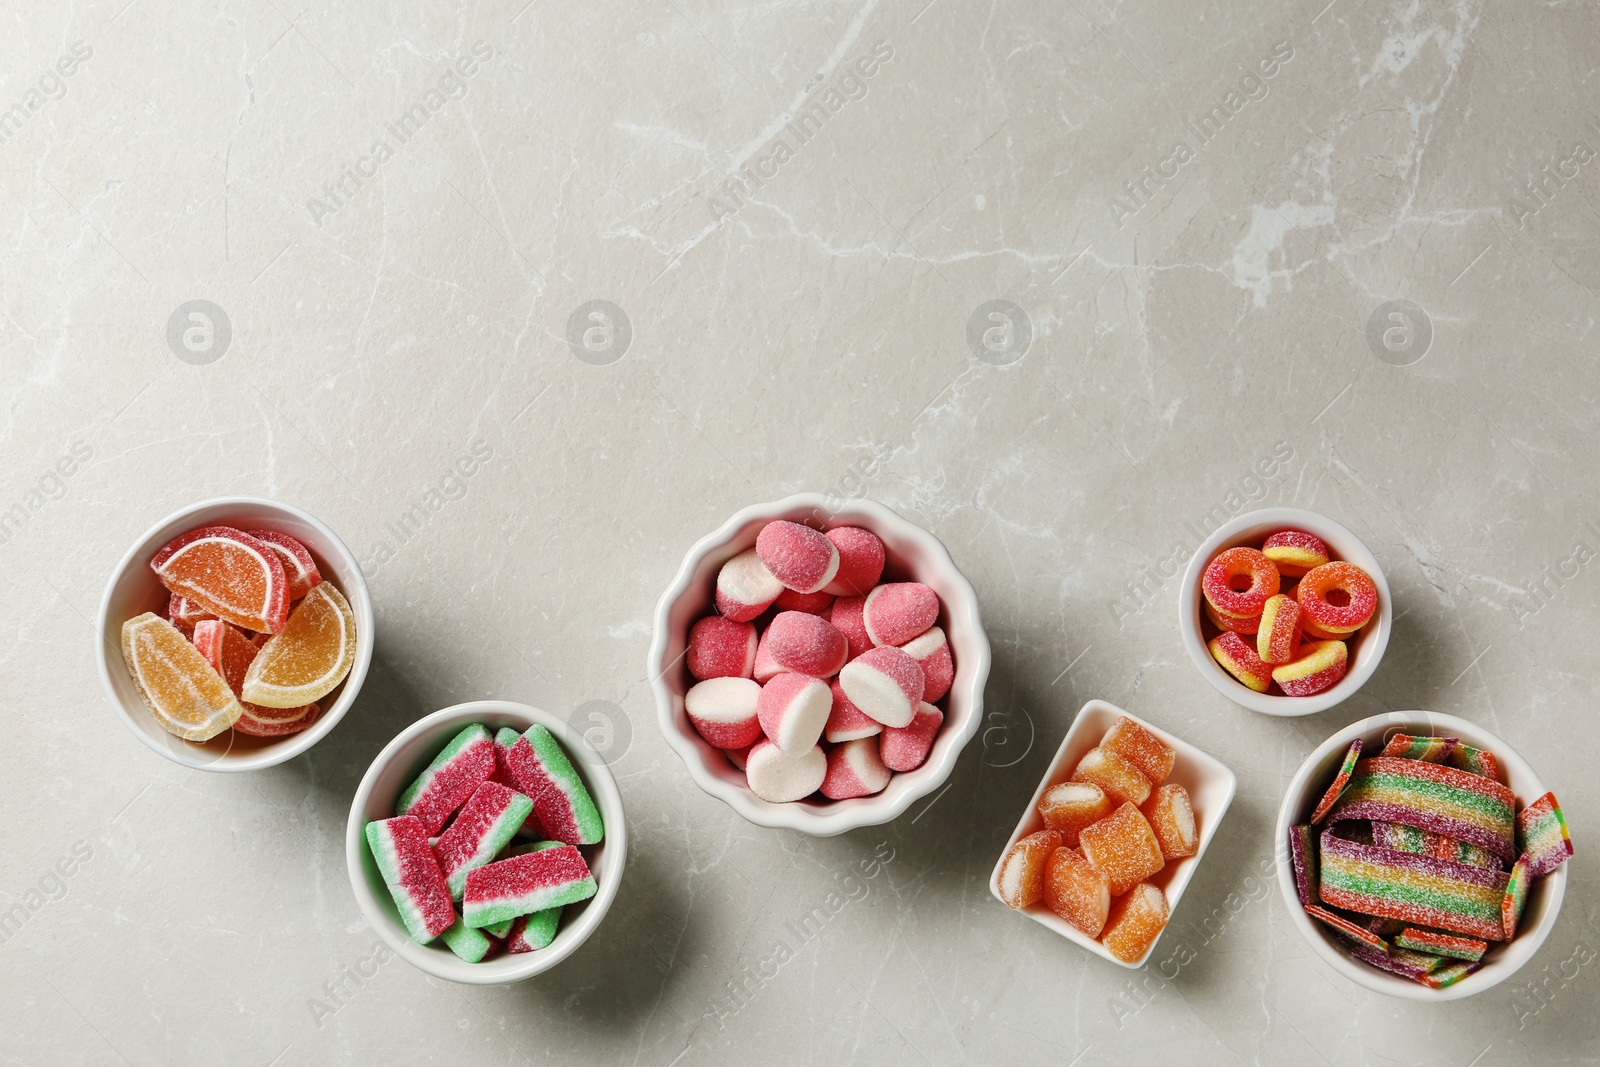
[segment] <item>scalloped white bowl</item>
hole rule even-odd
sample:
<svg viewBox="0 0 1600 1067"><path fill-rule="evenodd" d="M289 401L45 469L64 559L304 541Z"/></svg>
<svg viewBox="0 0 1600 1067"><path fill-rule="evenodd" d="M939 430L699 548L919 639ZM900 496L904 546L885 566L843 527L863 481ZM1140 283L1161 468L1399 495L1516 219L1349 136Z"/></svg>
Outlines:
<svg viewBox="0 0 1600 1067"><path fill-rule="evenodd" d="M662 733L700 787L754 824L826 837L893 820L947 779L963 747L975 736L982 719L983 694L991 663L990 646L981 624L976 594L937 537L877 502L863 499L832 507L822 494L801 494L744 509L694 545L657 605L648 669ZM695 683L684 662L689 628L700 618L713 612L715 577L724 562L752 546L765 523L782 518L823 528L852 525L868 529L884 541L888 559L884 574L887 580L916 580L933 588L943 602L939 623L946 632L956 667L955 679L944 703L945 720L926 763L915 771L893 775L887 788L877 795L840 801L812 799L780 805L761 800L750 791L741 772L694 730L684 711L684 693Z"/></svg>

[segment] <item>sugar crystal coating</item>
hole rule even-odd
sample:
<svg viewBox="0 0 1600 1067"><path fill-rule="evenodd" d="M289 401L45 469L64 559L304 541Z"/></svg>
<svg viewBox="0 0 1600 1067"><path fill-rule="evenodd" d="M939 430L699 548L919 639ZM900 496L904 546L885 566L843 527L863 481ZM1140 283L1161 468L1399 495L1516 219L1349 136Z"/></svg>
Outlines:
<svg viewBox="0 0 1600 1067"><path fill-rule="evenodd" d="M1223 550L1208 563L1202 575L1202 592L1206 601L1222 614L1243 618L1261 614L1267 600L1279 592L1279 574L1271 560L1255 549L1240 546Z"/></svg>
<svg viewBox="0 0 1600 1067"><path fill-rule="evenodd" d="M1047 826L1061 833L1064 845L1075 848L1079 845L1079 836L1083 828L1110 815L1117 808L1100 786L1090 782L1076 782L1068 781L1051 787L1041 796L1038 809Z"/></svg>
<svg viewBox="0 0 1600 1067"><path fill-rule="evenodd" d="M937 594L927 585L917 582L901 582L879 585L868 594L863 609L863 621L869 635L877 646L903 646L925 632L936 623L940 606Z"/></svg>
<svg viewBox="0 0 1600 1067"><path fill-rule="evenodd" d="M931 704L923 702L909 724L904 727L885 727L879 740L882 762L892 771L904 773L918 769L927 759L944 719L943 713Z"/></svg>
<svg viewBox="0 0 1600 1067"><path fill-rule="evenodd" d="M1111 901L1111 882L1106 872L1096 868L1077 852L1060 846L1050 854L1044 876L1043 890L1045 905L1059 917L1091 937L1099 936L1106 923Z"/></svg>
<svg viewBox="0 0 1600 1067"><path fill-rule="evenodd" d="M400 796L396 804L397 815L414 815L419 819L428 836L436 835L450 816L471 797L479 785L490 777L495 767L494 741L482 724L471 724L459 732Z"/></svg>
<svg viewBox="0 0 1600 1067"><path fill-rule="evenodd" d="M463 899L463 916L468 926L482 927L522 915L579 902L595 895L597 886L589 867L577 847L563 845L522 854L472 869L467 874Z"/></svg>
<svg viewBox="0 0 1600 1067"><path fill-rule="evenodd" d="M1151 793L1150 782L1135 765L1116 752L1103 747L1096 747L1083 756L1071 777L1074 782L1088 782L1099 786L1113 802L1127 801L1136 806L1144 803Z"/></svg>
<svg viewBox="0 0 1600 1067"><path fill-rule="evenodd" d="M604 836L602 818L583 781L573 767L564 750L545 725L534 723L505 755L508 768L524 794L530 797L541 824L552 839L575 845L597 844Z"/></svg>
<svg viewBox="0 0 1600 1067"><path fill-rule="evenodd" d="M1080 833L1080 846L1088 862L1108 875L1111 895L1119 896L1166 866L1159 842L1145 817L1132 803L1125 803L1111 815L1083 829Z"/></svg>
<svg viewBox="0 0 1600 1067"><path fill-rule="evenodd" d="M1046 871L1050 857L1062 844L1061 835L1053 830L1047 829L1025 836L1014 844L1003 859L998 879L1001 897L1008 907L1020 909L1038 902L1044 895Z"/></svg>
<svg viewBox="0 0 1600 1067"><path fill-rule="evenodd" d="M146 706L164 730L186 740L202 742L232 727L245 711L225 680L172 623L148 611L126 621L121 628L121 647L124 661Z"/></svg>
<svg viewBox="0 0 1600 1067"><path fill-rule="evenodd" d="M171 540L152 557L150 566L165 587L218 617L249 630L273 633L283 630L289 607L288 580L278 554L264 543L238 529L218 525L193 529Z"/></svg>
<svg viewBox="0 0 1600 1067"><path fill-rule="evenodd" d="M831 622L817 615L796 611L782 611L774 618L763 636L771 656L781 669L820 678L827 678L837 673L846 662L848 647L846 638Z"/></svg>
<svg viewBox="0 0 1600 1067"><path fill-rule="evenodd" d="M877 585L886 561L885 547L881 539L869 531L858 527L842 526L827 530L826 537L835 544L839 557L838 570L834 577L824 588L825 592L842 596L865 596Z"/></svg>
<svg viewBox="0 0 1600 1067"><path fill-rule="evenodd" d="M821 531L786 520L774 520L763 527L756 539L756 550L762 563L787 588L803 593L819 592L834 579L840 564L838 547Z"/></svg>
<svg viewBox="0 0 1600 1067"><path fill-rule="evenodd" d="M1194 856L1198 851L1198 835L1195 816L1189 794L1183 786L1175 783L1169 783L1158 787L1142 808L1167 861Z"/></svg>
<svg viewBox="0 0 1600 1067"><path fill-rule="evenodd" d="M748 622L737 622L721 616L708 616L697 621L689 632L686 660L690 673L699 680L721 677L750 678L753 672L757 643L756 628Z"/></svg>
<svg viewBox="0 0 1600 1067"><path fill-rule="evenodd" d="M1273 679L1273 668L1261 660L1254 645L1248 642L1237 632L1227 631L1208 641L1208 648L1214 660L1236 679L1255 692L1266 693Z"/></svg>
<svg viewBox="0 0 1600 1067"><path fill-rule="evenodd" d="M1574 853L1573 847L1563 814L1553 792L1548 792L1519 812L1517 818L1517 844L1529 857L1530 877L1540 877L1552 871Z"/></svg>
<svg viewBox="0 0 1600 1067"><path fill-rule="evenodd" d="M367 823L364 835L377 867L394 900L403 924L412 938L422 944L427 944L451 926L456 918L445 879L428 844L428 834L422 822L414 816L402 816Z"/></svg>
<svg viewBox="0 0 1600 1067"><path fill-rule="evenodd" d="M753 620L775 601L784 588L783 584L770 572L760 558L756 549L751 548L731 558L720 568L716 581L714 600L719 614L732 621L743 622Z"/></svg>
<svg viewBox="0 0 1600 1067"><path fill-rule="evenodd" d="M1167 901L1159 888L1148 883L1140 883L1113 904L1100 940L1116 958L1125 963L1133 963L1143 957L1161 933L1169 917Z"/></svg>
<svg viewBox="0 0 1600 1067"><path fill-rule="evenodd" d="M1326 632L1348 634L1364 625L1370 620L1377 608L1377 590L1371 578L1359 566L1343 561L1333 561L1314 568L1302 577L1296 589L1296 597L1302 612L1313 625Z"/></svg>
<svg viewBox="0 0 1600 1067"><path fill-rule="evenodd" d="M1172 748L1134 720L1126 716L1119 716L1102 738L1099 747L1115 752L1134 765L1154 786L1163 783L1170 774L1176 760L1176 755Z"/></svg>
<svg viewBox="0 0 1600 1067"><path fill-rule="evenodd" d="M1319 538L1307 532L1296 530L1281 530L1269 535L1263 542L1262 553L1273 562L1283 577L1300 577L1313 568L1329 561L1330 553L1327 545Z"/></svg>

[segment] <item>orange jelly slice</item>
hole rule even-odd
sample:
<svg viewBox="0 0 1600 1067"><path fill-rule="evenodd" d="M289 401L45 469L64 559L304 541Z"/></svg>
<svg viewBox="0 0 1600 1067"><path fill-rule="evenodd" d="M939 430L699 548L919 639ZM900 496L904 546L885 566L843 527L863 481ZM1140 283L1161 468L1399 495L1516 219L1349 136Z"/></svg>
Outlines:
<svg viewBox="0 0 1600 1067"><path fill-rule="evenodd" d="M121 638L124 659L142 697L161 726L171 734L190 741L203 742L230 728L243 713L243 708L227 684L183 634L168 621L148 611L123 623Z"/></svg>
<svg viewBox="0 0 1600 1067"><path fill-rule="evenodd" d="M231 527L213 526L191 530L165 545L151 560L152 569L166 588L190 601L195 606L241 628L274 634L283 630L288 609L288 579L278 554L258 539Z"/></svg>
<svg viewBox="0 0 1600 1067"><path fill-rule="evenodd" d="M354 662L357 637L354 614L342 594L326 580L312 588L289 615L284 629L269 639L250 664L239 694L247 702L270 708L297 708L321 699L345 679Z"/></svg>

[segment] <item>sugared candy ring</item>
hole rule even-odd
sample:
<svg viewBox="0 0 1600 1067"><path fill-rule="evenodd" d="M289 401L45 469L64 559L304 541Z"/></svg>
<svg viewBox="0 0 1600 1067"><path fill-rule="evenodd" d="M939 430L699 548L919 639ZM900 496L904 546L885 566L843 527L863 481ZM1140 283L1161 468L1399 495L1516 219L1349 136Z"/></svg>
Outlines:
<svg viewBox="0 0 1600 1067"><path fill-rule="evenodd" d="M1202 588L1206 601L1221 614L1238 618L1247 618L1260 615L1267 600L1279 591L1279 573L1273 562L1256 549L1240 546L1225 550L1212 559L1205 569L1202 581Z"/></svg>
<svg viewBox="0 0 1600 1067"><path fill-rule="evenodd" d="M1296 590L1296 597L1305 618L1319 631L1341 635L1352 633L1370 620L1377 606L1377 591L1370 577L1359 567L1344 561L1334 561L1314 568L1302 578Z"/></svg>
<svg viewBox="0 0 1600 1067"><path fill-rule="evenodd" d="M1331 557L1328 547L1321 539L1309 533L1297 530L1280 530L1265 538L1262 549L1263 554L1273 561L1282 576L1289 577L1302 576L1310 570L1329 562Z"/></svg>

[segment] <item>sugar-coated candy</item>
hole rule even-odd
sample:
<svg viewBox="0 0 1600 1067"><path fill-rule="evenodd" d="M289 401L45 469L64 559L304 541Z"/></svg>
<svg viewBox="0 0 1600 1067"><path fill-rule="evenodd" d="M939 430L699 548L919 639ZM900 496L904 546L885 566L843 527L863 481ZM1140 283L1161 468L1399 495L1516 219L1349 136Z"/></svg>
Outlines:
<svg viewBox="0 0 1600 1067"><path fill-rule="evenodd" d="M827 772L827 757L819 745L797 755L789 755L770 741L758 741L747 755L745 768L748 785L756 796L771 803L786 803L800 800L814 793L821 787Z"/></svg>
<svg viewBox="0 0 1600 1067"><path fill-rule="evenodd" d="M436 835L447 820L495 771L495 748L493 738L482 724L472 724L460 731L438 754L424 771L401 794L396 805L397 814L416 816L429 836Z"/></svg>
<svg viewBox="0 0 1600 1067"><path fill-rule="evenodd" d="M744 749L760 738L762 730L757 713L762 687L751 679L742 677L717 677L701 681L689 689L684 698L685 713L696 730L709 744L722 749Z"/></svg>
<svg viewBox="0 0 1600 1067"><path fill-rule="evenodd" d="M1117 752L1103 747L1098 747L1083 755L1070 780L1077 782L1089 782L1099 786L1113 802L1130 802L1135 806L1143 804L1150 796L1151 783L1136 766Z"/></svg>
<svg viewBox="0 0 1600 1067"><path fill-rule="evenodd" d="M1238 632L1226 631L1208 641L1208 649L1216 662L1243 684L1255 692L1264 693L1270 686L1273 678L1272 667L1261 660L1254 645L1248 642Z"/></svg>
<svg viewBox="0 0 1600 1067"><path fill-rule="evenodd" d="M1115 958L1125 963L1134 963L1146 954L1164 928L1169 916L1168 903L1159 887L1142 882L1113 904L1100 940Z"/></svg>
<svg viewBox="0 0 1600 1067"><path fill-rule="evenodd" d="M600 842L604 835L602 818L585 785L573 767L567 755L548 728L535 722L506 753L506 763L511 774L521 787L520 791L531 799L540 822L551 839L574 845L588 845Z"/></svg>
<svg viewBox="0 0 1600 1067"><path fill-rule="evenodd" d="M1111 895L1119 896L1162 869L1166 864L1159 843L1147 820L1133 803L1125 803L1111 815L1083 829L1080 833L1080 847L1089 863L1108 875Z"/></svg>
<svg viewBox="0 0 1600 1067"><path fill-rule="evenodd" d="M922 701L924 680L921 669L911 656L899 648L887 645L870 650L846 664L839 674L839 681L845 693L860 710L888 727L904 727L910 723Z"/></svg>
<svg viewBox="0 0 1600 1067"><path fill-rule="evenodd" d="M1280 593L1268 598L1263 608L1257 632L1257 653L1262 662L1274 665L1286 664L1294 659L1300 644L1299 607L1297 601Z"/></svg>
<svg viewBox="0 0 1600 1067"><path fill-rule="evenodd" d="M1517 818L1517 847L1529 856L1531 877L1540 877L1552 871L1574 853L1564 816L1553 792L1548 792L1519 812Z"/></svg>
<svg viewBox="0 0 1600 1067"><path fill-rule="evenodd" d="M1501 860L1480 846L1450 838L1442 834L1402 824L1373 820L1371 824L1373 843L1378 846L1495 869L1501 869Z"/></svg>
<svg viewBox="0 0 1600 1067"><path fill-rule="evenodd" d="M816 615L823 615L830 609L836 598L834 594L824 592L808 593L799 593L786 588L778 596L773 605L779 612L796 611Z"/></svg>
<svg viewBox="0 0 1600 1067"><path fill-rule="evenodd" d="M576 847L563 845L520 854L470 870L467 874L463 899L463 915L467 925L481 927L535 912L576 903L594 896L597 889L595 880L585 860Z"/></svg>
<svg viewBox="0 0 1600 1067"><path fill-rule="evenodd" d="M1424 984L1436 990L1450 987L1477 970L1482 966L1481 962L1458 961L1445 964L1422 978Z"/></svg>
<svg viewBox="0 0 1600 1067"><path fill-rule="evenodd" d="M1102 737L1099 747L1115 752L1134 765L1152 785L1161 785L1170 774L1177 758L1174 750L1149 730L1127 716L1120 716Z"/></svg>
<svg viewBox="0 0 1600 1067"><path fill-rule="evenodd" d="M834 579L840 564L840 556L837 546L822 532L807 526L785 520L776 520L765 525L757 536L756 550L763 564L787 588L803 593L819 592Z"/></svg>
<svg viewBox="0 0 1600 1067"><path fill-rule="evenodd" d="M1450 752L1447 761L1450 766L1497 781L1502 780L1497 758L1489 751L1458 743Z"/></svg>
<svg viewBox="0 0 1600 1067"><path fill-rule="evenodd" d="M1445 763L1453 750L1459 743L1457 738L1450 738L1426 736L1415 736L1402 733L1398 733L1390 738L1379 755L1385 757L1405 758L1435 763Z"/></svg>
<svg viewBox="0 0 1600 1067"><path fill-rule="evenodd" d="M723 564L718 573L715 591L715 606L722 616L735 622L746 622L754 619L769 607L784 589L784 585L771 573L760 559L756 549L752 548L733 557Z"/></svg>
<svg viewBox="0 0 1600 1067"><path fill-rule="evenodd" d="M322 582L311 589L294 607L282 627L267 640L251 663L241 688L241 697L251 703L274 708L297 708L322 699L345 679L355 662L357 639L355 615L344 597L331 582Z"/></svg>
<svg viewBox="0 0 1600 1067"><path fill-rule="evenodd" d="M1481 960L1488 947L1488 941L1453 935L1436 931L1407 926L1394 939L1394 946L1419 952L1471 961Z"/></svg>
<svg viewBox="0 0 1600 1067"><path fill-rule="evenodd" d="M181 632L189 633L198 622L215 619L218 617L179 594L171 593L165 615Z"/></svg>
<svg viewBox="0 0 1600 1067"><path fill-rule="evenodd" d="M483 927L482 932L492 937L503 940L508 937L516 920L510 919Z"/></svg>
<svg viewBox="0 0 1600 1067"><path fill-rule="evenodd" d="M998 880L1001 897L1008 907L1020 909L1038 902L1044 895L1046 873L1051 855L1063 845L1061 835L1054 830L1046 829L1023 837L1012 846L1002 862Z"/></svg>
<svg viewBox="0 0 1600 1067"><path fill-rule="evenodd" d="M1220 613L1238 618L1260 615L1267 600L1279 592L1279 574L1273 562L1256 549L1240 546L1222 551L1208 563L1202 577L1202 592L1205 600Z"/></svg>
<svg viewBox="0 0 1600 1067"><path fill-rule="evenodd" d="M1325 904L1364 914L1384 916L1492 941L1504 940L1501 907L1509 877L1503 872L1363 844L1324 832L1321 837L1319 895Z"/></svg>
<svg viewBox="0 0 1600 1067"><path fill-rule="evenodd" d="M775 617L763 635L763 639L774 662L783 670L825 679L837 673L847 658L847 640L828 620L817 615L796 611L785 611Z"/></svg>
<svg viewBox="0 0 1600 1067"><path fill-rule="evenodd" d="M1317 887L1319 879L1317 842L1314 828L1306 823L1290 827L1288 844L1297 895L1302 905L1314 905L1318 903Z"/></svg>
<svg viewBox="0 0 1600 1067"><path fill-rule="evenodd" d="M1184 786L1174 783L1168 783L1158 787L1141 809L1157 838L1164 857L1169 861L1195 855L1198 850L1198 834L1191 799Z"/></svg>
<svg viewBox="0 0 1600 1067"><path fill-rule="evenodd" d="M722 677L751 678L754 668L758 636L755 628L750 622L736 622L722 616L708 616L697 621L690 630L687 646L686 661L692 676L699 680Z"/></svg>
<svg viewBox="0 0 1600 1067"><path fill-rule="evenodd" d="M1349 746L1333 781L1316 806L1309 821L1313 824L1319 824L1332 808L1349 784L1363 749L1363 739L1357 737Z"/></svg>
<svg viewBox="0 0 1600 1067"><path fill-rule="evenodd" d="M1317 904L1302 904L1308 916L1328 926L1346 938L1386 954L1390 951L1390 946L1385 940L1368 930Z"/></svg>
<svg viewBox="0 0 1600 1067"><path fill-rule="evenodd" d="M506 938L507 953L517 954L535 951L548 947L553 941L559 925L562 907L554 907L519 916L513 920Z"/></svg>
<svg viewBox="0 0 1600 1067"><path fill-rule="evenodd" d="M865 627L863 616L866 596L839 597L826 616L846 638L848 646L848 659L854 659L875 646Z"/></svg>
<svg viewBox="0 0 1600 1067"><path fill-rule="evenodd" d="M1501 925L1505 939L1510 940L1515 936L1525 904L1532 877L1531 856L1527 853L1523 853L1512 867L1507 879L1506 889L1501 902Z"/></svg>
<svg viewBox="0 0 1600 1067"><path fill-rule="evenodd" d="M936 623L940 606L937 594L928 586L918 582L899 582L877 586L867 596L863 608L863 622L874 644L882 646L901 646L921 635Z"/></svg>
<svg viewBox="0 0 1600 1067"><path fill-rule="evenodd" d="M490 863L500 851L507 846L533 809L533 803L527 796L487 779L478 786L454 820L438 839L434 851L453 899L460 900L468 870Z"/></svg>
<svg viewBox="0 0 1600 1067"><path fill-rule="evenodd" d="M1247 636L1253 636L1258 633L1262 618L1261 614L1244 617L1229 616L1216 611L1209 603L1203 601L1202 606L1208 620L1220 630L1234 632Z"/></svg>
<svg viewBox="0 0 1600 1067"><path fill-rule="evenodd" d="M763 685L773 677L780 673L784 673L783 669L771 653L768 632L764 632L759 636L752 672L753 679Z"/></svg>
<svg viewBox="0 0 1600 1067"><path fill-rule="evenodd" d="M275 553L284 569L287 581L287 598L292 602L301 598L323 580L313 557L301 542L289 535L270 530L254 529L245 532L264 544Z"/></svg>
<svg viewBox="0 0 1600 1067"><path fill-rule="evenodd" d="M237 697L249 668L260 648L242 631L222 620L213 618L199 621L195 625L192 640L197 650L227 683ZM320 707L315 703L302 707L285 709L261 707L241 700L243 713L234 724L235 729L250 736L273 737L298 732L308 727L320 717Z"/></svg>
<svg viewBox="0 0 1600 1067"><path fill-rule="evenodd" d="M410 936L419 943L427 944L451 926L456 918L444 876L428 843L429 832L416 816L401 815L390 819L368 822L365 828L365 837L376 865L395 902L400 917Z"/></svg>
<svg viewBox="0 0 1600 1067"><path fill-rule="evenodd" d="M943 713L932 704L922 702L911 722L904 727L885 727L879 742L882 761L891 771L908 772L916 770L925 762L944 719Z"/></svg>
<svg viewBox="0 0 1600 1067"><path fill-rule="evenodd" d="M1416 981L1421 982L1428 976L1430 967L1429 961L1417 959L1415 954L1405 950L1380 951L1362 943L1351 941L1344 946L1351 957L1379 969Z"/></svg>
<svg viewBox="0 0 1600 1067"><path fill-rule="evenodd" d="M1110 878L1106 872L1097 868L1076 851L1066 847L1058 847L1049 855L1044 875L1043 896L1046 907L1055 914L1090 937L1098 937L1106 924L1112 896Z"/></svg>
<svg viewBox="0 0 1600 1067"><path fill-rule="evenodd" d="M241 734L256 737L269 738L289 735L308 729L320 719L323 710L320 704L315 702L302 708L289 710L297 712L292 718L265 718L257 714L258 706L241 701L244 712L234 724L233 730Z"/></svg>
<svg viewBox="0 0 1600 1067"><path fill-rule="evenodd" d="M1391 938L1405 929L1408 924L1396 919L1379 916L1368 917L1365 927L1368 931L1382 938Z"/></svg>
<svg viewBox="0 0 1600 1067"><path fill-rule="evenodd" d="M758 722L766 738L787 754L797 756L806 752L816 745L830 716L833 702L831 690L826 682L808 675L780 672L762 687L757 702Z"/></svg>
<svg viewBox="0 0 1600 1067"><path fill-rule="evenodd" d="M464 961L470 963L481 963L489 954L493 946L491 938L482 930L466 925L464 920L458 917L440 936L453 953Z"/></svg>
<svg viewBox="0 0 1600 1067"><path fill-rule="evenodd" d="M827 768L820 790L828 799L839 800L872 795L882 791L888 784L892 772L880 756L878 739L868 737L842 743L827 754Z"/></svg>
<svg viewBox="0 0 1600 1067"><path fill-rule="evenodd" d="M1039 813L1048 827L1060 833L1065 846L1074 848L1079 845L1079 835L1084 828L1110 815L1116 807L1100 786L1090 782L1069 781L1050 786L1041 797L1038 806Z"/></svg>
<svg viewBox="0 0 1600 1067"><path fill-rule="evenodd" d="M1370 820L1402 823L1477 845L1508 859L1514 856L1514 795L1498 782L1447 766L1393 757L1375 757L1358 761L1348 787L1330 814L1330 819Z"/></svg>
<svg viewBox="0 0 1600 1067"><path fill-rule="evenodd" d="M878 735L884 730L883 725L857 708L845 693L837 678L830 681L831 708L823 733L824 739L830 743L839 743Z"/></svg>
<svg viewBox="0 0 1600 1067"><path fill-rule="evenodd" d="M495 768L489 779L512 790L521 791L521 786L511 772L507 760L510 750L521 736L514 728L502 727L494 734ZM518 836L540 840L547 838L536 813L530 811L518 832ZM503 937L503 933L495 935Z"/></svg>
<svg viewBox="0 0 1600 1067"><path fill-rule="evenodd" d="M271 633L283 631L289 608L288 580L278 554L262 542L238 529L221 525L192 529L164 545L151 560L150 566L165 587L216 616L246 629Z"/></svg>
<svg viewBox="0 0 1600 1067"><path fill-rule="evenodd" d="M1325 640L1302 644L1298 656L1290 662L1271 668L1271 678L1289 696L1310 696L1330 688L1343 678L1348 666L1348 652L1345 643L1339 640Z"/></svg>
<svg viewBox="0 0 1600 1067"><path fill-rule="evenodd" d="M922 699L929 703L935 703L946 695L954 679L954 665L948 641L942 628L935 626L900 647L917 662L924 675L924 690Z"/></svg>
<svg viewBox="0 0 1600 1067"><path fill-rule="evenodd" d="M1372 579L1360 568L1345 561L1333 561L1314 568L1302 577L1296 589L1296 598L1306 619L1321 631L1342 635L1352 633L1370 620L1377 608L1377 591Z"/></svg>
<svg viewBox="0 0 1600 1067"><path fill-rule="evenodd" d="M178 737L198 743L209 739L232 727L243 714L244 708L224 679L172 623L148 611L122 623L121 646L124 661L143 700L163 729Z"/></svg>
<svg viewBox="0 0 1600 1067"><path fill-rule="evenodd" d="M1269 535L1263 542L1262 553L1273 562L1282 577L1299 577L1316 567L1329 562L1330 554L1328 547L1321 539L1307 532L1296 530L1282 530Z"/></svg>
<svg viewBox="0 0 1600 1067"><path fill-rule="evenodd" d="M844 526L827 530L826 536L836 547L839 557L838 570L834 577L824 588L825 592L841 596L865 596L877 585L886 561L885 547L881 539L869 531L858 527Z"/></svg>

